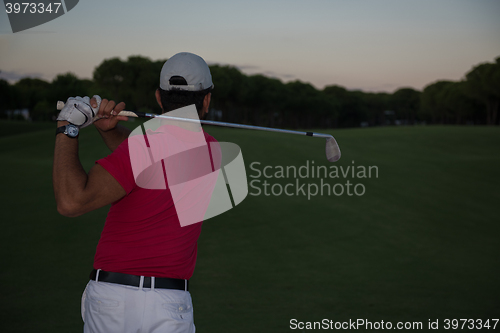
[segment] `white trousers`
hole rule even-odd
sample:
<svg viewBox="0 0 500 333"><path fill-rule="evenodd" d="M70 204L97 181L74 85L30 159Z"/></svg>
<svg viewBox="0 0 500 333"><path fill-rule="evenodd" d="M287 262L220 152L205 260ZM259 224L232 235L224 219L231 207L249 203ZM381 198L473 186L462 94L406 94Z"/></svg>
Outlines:
<svg viewBox="0 0 500 333"><path fill-rule="evenodd" d="M90 280L82 296L82 317L84 321L84 333L170 333L194 333L195 329L193 317L193 309L191 296L189 292L180 290L148 288L141 288Z"/></svg>

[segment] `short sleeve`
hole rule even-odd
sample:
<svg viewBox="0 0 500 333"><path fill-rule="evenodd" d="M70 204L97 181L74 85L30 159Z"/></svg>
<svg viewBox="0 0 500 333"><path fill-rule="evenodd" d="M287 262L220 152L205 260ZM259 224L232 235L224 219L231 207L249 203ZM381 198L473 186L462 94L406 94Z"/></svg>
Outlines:
<svg viewBox="0 0 500 333"><path fill-rule="evenodd" d="M106 157L95 162L100 165L113 176L128 194L136 187L136 183L134 177L130 160L128 145L128 140L124 140L111 154Z"/></svg>

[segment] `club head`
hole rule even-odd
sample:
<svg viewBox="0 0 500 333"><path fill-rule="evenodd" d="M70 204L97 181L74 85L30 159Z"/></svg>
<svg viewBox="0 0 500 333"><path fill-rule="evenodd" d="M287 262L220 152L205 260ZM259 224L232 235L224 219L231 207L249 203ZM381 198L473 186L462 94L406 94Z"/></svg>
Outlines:
<svg viewBox="0 0 500 333"><path fill-rule="evenodd" d="M328 161L331 162L335 162L339 160L341 156L341 154L340 149L334 137L330 137L326 139L326 156Z"/></svg>

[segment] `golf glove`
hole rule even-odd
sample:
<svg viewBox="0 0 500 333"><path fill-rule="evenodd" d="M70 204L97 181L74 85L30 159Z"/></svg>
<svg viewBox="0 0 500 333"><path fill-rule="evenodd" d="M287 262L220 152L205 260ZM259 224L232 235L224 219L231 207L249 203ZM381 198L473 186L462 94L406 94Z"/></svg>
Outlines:
<svg viewBox="0 0 500 333"><path fill-rule="evenodd" d="M98 112L101 101L100 95L93 95L97 102L97 107L93 108L90 104L90 98L87 96L83 97L71 97L66 101L65 105L59 114L56 120L65 120L81 128L91 125Z"/></svg>

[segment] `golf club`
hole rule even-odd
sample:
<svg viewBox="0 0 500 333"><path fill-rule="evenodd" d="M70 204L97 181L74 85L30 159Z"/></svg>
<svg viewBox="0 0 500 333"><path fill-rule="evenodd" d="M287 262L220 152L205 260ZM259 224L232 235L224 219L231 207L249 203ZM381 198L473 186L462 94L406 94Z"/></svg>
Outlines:
<svg viewBox="0 0 500 333"><path fill-rule="evenodd" d="M305 132L281 129L272 128L248 125L214 121L206 120L190 119L173 117L162 115L141 112L127 111L124 110L119 113L120 116L135 117L158 118L190 122L198 122L202 124L209 125L245 129L267 131L280 133L284 133L308 136L326 138L326 148L325 148L327 160L330 162L335 162L339 160L341 156L340 149L335 139L332 135L312 132ZM65 103L62 101L57 101L57 109L60 110L63 108Z"/></svg>

